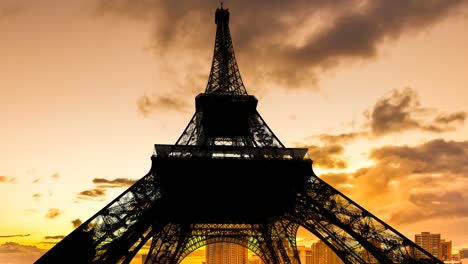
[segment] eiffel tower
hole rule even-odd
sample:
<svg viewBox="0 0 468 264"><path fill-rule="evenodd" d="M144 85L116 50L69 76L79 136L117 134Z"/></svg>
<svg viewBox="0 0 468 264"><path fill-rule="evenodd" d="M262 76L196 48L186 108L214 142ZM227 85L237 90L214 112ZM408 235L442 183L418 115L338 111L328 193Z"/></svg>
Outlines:
<svg viewBox="0 0 468 264"><path fill-rule="evenodd" d="M192 252L210 243L234 243L244 246L261 258L264 263L300 263L296 242L296 237L299 227L303 227L320 239L334 251L344 263L443 263L384 222L315 175L312 168L312 160L306 156L307 148L286 148L269 127L257 111L257 99L246 92L236 61L229 28L229 11L221 6L215 11L216 36L211 71L205 91L195 97L196 112L175 145L155 145L151 168L146 175L67 236L37 260L35 264L52 263L129 263L144 245L150 245L145 263L172 264L179 263Z"/></svg>

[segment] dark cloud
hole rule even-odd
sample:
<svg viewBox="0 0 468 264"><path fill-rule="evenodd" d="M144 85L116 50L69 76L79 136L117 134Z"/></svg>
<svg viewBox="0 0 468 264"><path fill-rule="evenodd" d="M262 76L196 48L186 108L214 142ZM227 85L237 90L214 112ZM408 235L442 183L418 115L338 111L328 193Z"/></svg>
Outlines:
<svg viewBox="0 0 468 264"><path fill-rule="evenodd" d="M49 219L53 219L57 217L62 214L62 211L56 208L52 208L50 209L49 209L45 216Z"/></svg>
<svg viewBox="0 0 468 264"><path fill-rule="evenodd" d="M455 130L457 125L461 125L465 122L467 114L462 111L450 113L444 113L436 109L421 106L417 92L409 87L401 89L394 89L379 99L369 111L364 112L364 116L366 120L362 130L358 131L333 135L334 134L323 134L312 136L306 139L318 139L326 144L347 144L359 138L381 137L389 134L415 130L434 133L440 133Z"/></svg>
<svg viewBox="0 0 468 264"><path fill-rule="evenodd" d="M450 113L445 113L433 108L423 107L419 101L419 97L415 89L407 87L402 89L394 89L379 99L369 111L364 112L364 116L367 120L362 126L362 130L353 132L337 134L320 134L309 137L305 140L317 139L326 144L346 144L360 138L382 137L389 134L415 130L433 133L440 133L455 130L457 125L462 125L466 119L468 113L461 111Z"/></svg>
<svg viewBox="0 0 468 264"><path fill-rule="evenodd" d="M412 168L411 173L416 173L420 174L425 173L448 173L468 176L468 141L446 141L442 139L436 139L420 145L411 147L409 146L388 146L376 149L371 152L370 156L372 159L387 163L391 163L394 166L399 166L402 164L411 165Z"/></svg>
<svg viewBox="0 0 468 264"><path fill-rule="evenodd" d="M452 191L447 192L443 191L439 191L437 192L424 192L410 195L409 201L415 206L413 210L402 210L392 214L391 221L399 224L404 223L412 223L429 219L434 219L439 217L448 218L455 218L459 219L462 217L468 218L468 196L462 192Z"/></svg>
<svg viewBox="0 0 468 264"><path fill-rule="evenodd" d="M57 173L53 173L55 174L51 175L52 178L56 179L60 177L61 176Z"/></svg>
<svg viewBox="0 0 468 264"><path fill-rule="evenodd" d="M318 1L298 0L294 1L266 0L254 1L240 0L230 2L228 7L231 11L231 30L237 57L242 61L240 69L249 71L251 81L261 81L270 80L284 85L288 88L303 87L313 87L313 83L317 81L319 72L345 62L372 58L378 55L379 45L390 40L396 40L403 34L416 32L432 25L466 7L466 0L418 0L414 1L400 0L378 0L368 1L348 0ZM97 13L120 15L129 18L150 21L153 26L153 47L158 56L164 57L163 64L177 64L182 58L200 60L200 54L211 54L213 47L215 26L213 16L217 3L212 1L166 0L153 1L131 0L100 0L97 9ZM194 63L190 71L206 74L207 68Z"/></svg>
<svg viewBox="0 0 468 264"><path fill-rule="evenodd" d="M36 193L32 195L32 197L37 199L41 197L43 195L39 193Z"/></svg>
<svg viewBox="0 0 468 264"><path fill-rule="evenodd" d="M128 187L134 184L137 180L135 180L127 178L117 178L110 180L102 178L96 178L92 180L94 184L98 185L99 188L111 188Z"/></svg>
<svg viewBox="0 0 468 264"><path fill-rule="evenodd" d="M79 193L78 193L77 197L80 199L90 199L97 198L105 196L106 193L104 189L100 189L98 188L96 189L92 189L83 191Z"/></svg>
<svg viewBox="0 0 468 264"><path fill-rule="evenodd" d="M384 97L377 101L370 113L368 119L369 117L370 126L373 133L378 136L389 133L395 132L399 132L404 130L413 129L420 127L419 123L413 116L414 114L421 113L423 109L420 106L418 98L415 90L408 88L401 90L393 90L390 95Z"/></svg>
<svg viewBox="0 0 468 264"><path fill-rule="evenodd" d="M314 167L317 167L331 169L343 169L348 167L346 161L339 157L344 153L344 149L342 145L332 144L334 145L316 146L307 146L308 150L308 154L314 162Z"/></svg>
<svg viewBox="0 0 468 264"><path fill-rule="evenodd" d="M367 115L372 134L376 136L380 136L391 133L417 129L430 132L445 132L455 129L453 123L463 124L466 118L466 112L444 113L436 113L437 110L421 107L418 96L415 90L411 88L406 88L401 90L394 90L389 94L378 100L371 111ZM435 114L437 115L431 118Z"/></svg>
<svg viewBox="0 0 468 264"><path fill-rule="evenodd" d="M27 237L31 235L29 234L17 234L13 235L0 235L0 238L7 238L22 237Z"/></svg>
<svg viewBox="0 0 468 264"><path fill-rule="evenodd" d="M71 222L73 226L73 228L78 228L82 223L82 221L78 218L71 221Z"/></svg>
<svg viewBox="0 0 468 264"><path fill-rule="evenodd" d="M49 240L47 239L53 240L62 239L66 236L60 235L56 235L58 236L45 236L44 239Z"/></svg>
<svg viewBox="0 0 468 264"><path fill-rule="evenodd" d="M464 121L466 118L466 112L455 112L457 113L446 114L442 114L434 118L433 122L440 124L448 124L456 121L457 122L464 122Z"/></svg>
<svg viewBox="0 0 468 264"><path fill-rule="evenodd" d="M137 100L137 106L138 112L147 117L155 113L170 110L182 112L189 110L190 104L184 100L180 98L182 97L171 96L144 95Z"/></svg>
<svg viewBox="0 0 468 264"><path fill-rule="evenodd" d="M424 126L423 129L428 131L435 132L443 132L452 130L456 129L453 123L459 124L463 124L466 119L466 112L454 112L456 113L444 114L440 114L432 120L432 123Z"/></svg>
<svg viewBox="0 0 468 264"><path fill-rule="evenodd" d="M5 183L7 182L12 183L16 182L16 179L11 177L4 176L0 176L0 183Z"/></svg>

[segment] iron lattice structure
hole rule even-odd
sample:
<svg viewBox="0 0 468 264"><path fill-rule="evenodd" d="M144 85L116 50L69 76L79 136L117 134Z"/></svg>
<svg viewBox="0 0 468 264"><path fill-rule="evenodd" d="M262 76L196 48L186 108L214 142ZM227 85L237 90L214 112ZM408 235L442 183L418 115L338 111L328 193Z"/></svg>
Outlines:
<svg viewBox="0 0 468 264"><path fill-rule="evenodd" d="M306 157L307 149L285 147L268 126L256 110L257 99L247 93L241 78L235 58L229 28L229 11L221 6L216 10L215 21L217 27L214 53L210 76L205 92L196 96L196 112L175 145L156 145L151 168L147 174L114 200L72 232L40 258L35 263L129 263L135 255L145 244L150 245L146 263L177 264L194 250L211 243L225 242L238 244L246 247L261 258L264 263L300 263L296 242L297 229L302 226L326 243L345 263L443 263L423 249L315 175L312 169L312 161ZM423 255L423 259L415 259L418 251Z"/></svg>

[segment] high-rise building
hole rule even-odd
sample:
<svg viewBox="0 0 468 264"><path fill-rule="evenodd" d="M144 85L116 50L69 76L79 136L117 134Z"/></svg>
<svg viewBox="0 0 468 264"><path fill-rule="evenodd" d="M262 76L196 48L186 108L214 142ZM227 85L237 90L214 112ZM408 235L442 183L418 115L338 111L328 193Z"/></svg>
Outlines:
<svg viewBox="0 0 468 264"><path fill-rule="evenodd" d="M462 248L464 249L460 249L459 252L458 256L459 260L465 259L468 258L468 248Z"/></svg>
<svg viewBox="0 0 468 264"><path fill-rule="evenodd" d="M291 261L291 264L313 264L313 257L312 250L310 247L302 246L298 246L296 247L300 262L296 260L294 252L293 247L291 247L287 239L285 239L284 241L283 239L283 244L286 251L286 253L289 257ZM257 255L253 255L249 257L248 262L250 264L264 264L264 262Z"/></svg>
<svg viewBox="0 0 468 264"><path fill-rule="evenodd" d="M446 241L445 239L441 239L440 244L440 252L439 259L443 261L451 261L452 259L452 241Z"/></svg>
<svg viewBox="0 0 468 264"><path fill-rule="evenodd" d="M297 246L297 249L299 257L301 264L313 264L312 253L312 249L308 247L302 246Z"/></svg>
<svg viewBox="0 0 468 264"><path fill-rule="evenodd" d="M432 234L429 232L423 232L420 234L416 234L415 237L415 243L420 246L435 257L440 258L440 244L441 240L440 238L440 234ZM424 256L421 252L417 251L415 253L416 258L424 258Z"/></svg>
<svg viewBox="0 0 468 264"><path fill-rule="evenodd" d="M311 264L341 264L343 263L341 259L322 241L319 241L313 244L312 245L311 250L312 260L313 260Z"/></svg>
<svg viewBox="0 0 468 264"><path fill-rule="evenodd" d="M224 243L220 242L218 243L210 243L206 246L205 253L206 264L248 264L248 249L244 246L232 243Z"/></svg>

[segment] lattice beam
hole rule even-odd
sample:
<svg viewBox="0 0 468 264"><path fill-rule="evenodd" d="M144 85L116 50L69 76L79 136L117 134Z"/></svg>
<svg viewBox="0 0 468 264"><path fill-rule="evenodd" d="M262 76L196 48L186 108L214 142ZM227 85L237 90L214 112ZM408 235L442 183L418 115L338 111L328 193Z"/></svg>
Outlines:
<svg viewBox="0 0 468 264"><path fill-rule="evenodd" d="M366 210L332 187L316 176L311 174L306 193L298 194L297 207L291 219L295 219L301 225L324 241L346 263L418 263L425 260L416 259L414 252L419 251L431 263L443 263L410 240Z"/></svg>
<svg viewBox="0 0 468 264"><path fill-rule="evenodd" d="M229 28L229 10L221 8L216 9L215 22L217 26L214 49L213 59L207 86L205 92L208 93L224 93L242 95L247 95L247 92L242 81L235 57L232 41Z"/></svg>

